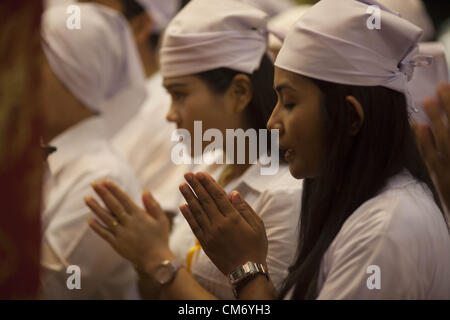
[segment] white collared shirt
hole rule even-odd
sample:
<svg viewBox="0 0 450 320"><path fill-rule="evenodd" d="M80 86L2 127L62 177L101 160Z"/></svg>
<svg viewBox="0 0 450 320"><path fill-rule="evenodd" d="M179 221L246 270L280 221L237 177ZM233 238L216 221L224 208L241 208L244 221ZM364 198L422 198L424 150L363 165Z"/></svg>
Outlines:
<svg viewBox="0 0 450 320"><path fill-rule="evenodd" d="M158 72L147 81L147 98L140 110L113 139L113 145L127 160L135 172L142 189L148 189L158 201L163 209L177 208L182 197L178 190L178 186L183 180L184 173L192 169L190 165L176 165L171 159L172 148L177 142L171 141L171 135L176 130L176 126L166 120L166 115L170 108L171 98L162 84L162 75Z"/></svg>
<svg viewBox="0 0 450 320"><path fill-rule="evenodd" d="M92 231L87 224L87 218L94 216L84 202L83 197L91 195L101 203L89 184L104 179L111 180L120 186L137 204L140 198L140 190L139 185L132 171L121 157L110 147L104 122L101 118L96 116L87 119L70 128L54 139L49 145L57 147L57 151L48 157L48 169L44 183L44 191L42 225L43 242L42 240L41 277L42 286L41 299L139 299L136 282L136 274L131 264L116 253L109 244ZM70 265L79 266L81 273L81 289L69 290L66 283L71 274L65 272Z"/></svg>
<svg viewBox="0 0 450 320"><path fill-rule="evenodd" d="M318 284L318 299L450 299L450 236L442 214L434 202L430 191L424 184L420 184L406 171L405 171L391 179L386 187L375 197L364 203L348 218L324 255L321 265Z"/></svg>
<svg viewBox="0 0 450 320"><path fill-rule="evenodd" d="M255 163L240 177L232 181L226 186L225 191L229 193L234 190L238 191L264 222L269 246L268 250L267 263L270 276L277 289L288 274L288 268L294 260L298 241L298 225L300 213L302 190L302 181L293 179L286 164L281 164L277 174L265 176L260 173L261 166ZM205 289L220 299L235 299L227 277L221 273L201 249L194 254L192 261L192 275ZM195 238L189 226L183 216L180 214L175 217L172 233L170 239L170 247L179 260L186 261L187 253L195 244ZM222 168L210 172L214 178L218 178Z"/></svg>

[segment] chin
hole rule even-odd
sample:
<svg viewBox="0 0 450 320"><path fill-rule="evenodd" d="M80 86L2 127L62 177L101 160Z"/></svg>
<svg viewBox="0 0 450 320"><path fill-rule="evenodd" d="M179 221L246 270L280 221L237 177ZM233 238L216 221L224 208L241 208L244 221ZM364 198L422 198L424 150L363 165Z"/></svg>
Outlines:
<svg viewBox="0 0 450 320"><path fill-rule="evenodd" d="M299 166L297 166L293 163L289 163L289 170L292 176L296 179L303 179L305 178L305 174L304 173Z"/></svg>

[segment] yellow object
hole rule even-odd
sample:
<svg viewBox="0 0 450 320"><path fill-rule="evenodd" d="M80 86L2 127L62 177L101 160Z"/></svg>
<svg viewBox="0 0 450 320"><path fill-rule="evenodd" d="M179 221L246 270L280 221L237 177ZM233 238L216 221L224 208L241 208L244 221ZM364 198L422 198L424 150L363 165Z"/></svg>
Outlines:
<svg viewBox="0 0 450 320"><path fill-rule="evenodd" d="M190 271L191 273L191 266L193 257L196 251L197 251L202 248L199 242L196 237L195 242L197 244L190 249L187 255L186 262L186 267L189 273Z"/></svg>

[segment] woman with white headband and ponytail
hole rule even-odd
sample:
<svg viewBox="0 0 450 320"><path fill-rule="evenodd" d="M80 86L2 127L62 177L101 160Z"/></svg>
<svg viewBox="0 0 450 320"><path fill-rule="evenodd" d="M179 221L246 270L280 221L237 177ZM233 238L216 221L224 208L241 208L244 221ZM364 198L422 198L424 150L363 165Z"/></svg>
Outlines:
<svg viewBox="0 0 450 320"><path fill-rule="evenodd" d="M91 181L106 179L114 181L130 194L132 198L138 200L140 193L139 184L132 170L111 146L110 138L133 114L145 97L143 69L127 22L120 13L97 4L78 4L82 16L81 29L69 29L66 23L67 17L65 5L48 8L43 14L42 43L45 60L42 67L41 90L44 117L47 131L43 142L49 145L48 150L55 151L47 157L48 168L44 186L42 225L41 284L41 299L138 299L139 295L136 283L136 274L131 264L118 255L87 227L86 220L90 214L83 201L83 197L91 193Z"/></svg>
<svg viewBox="0 0 450 320"><path fill-rule="evenodd" d="M450 236L436 191L415 144L410 122L419 111L407 88L407 83L413 74L414 68L424 58L416 56L418 42L422 34L420 29L372 0L322 0L303 15L289 33L277 58L274 85L278 94L278 103L268 123L269 129L280 129L280 146L285 150L291 174L298 179L305 179L296 259L282 290L276 293L263 275L250 276L240 289L241 296L246 298L337 299L450 299ZM224 274L232 276L236 269L247 261L265 262L266 257L264 228L236 194L231 194L231 202L243 208L232 227L213 228L204 222L204 214L190 198L183 212L208 256ZM381 29L368 28L371 17L369 5L377 6L381 14ZM255 245L239 248L242 240Z"/></svg>
<svg viewBox="0 0 450 320"><path fill-rule="evenodd" d="M295 247L291 245L297 237L298 213L300 209L302 184L290 176L286 162L278 164L279 156L274 140L264 139L261 131L266 132L266 125L276 103L276 95L273 89L273 64L267 55L267 15L260 10L236 0L193 0L172 20L164 33L160 55L163 84L172 97L172 104L166 118L193 139L188 139L194 147L185 151L198 163L196 144L205 163L201 165L217 179L222 193L237 190L255 208L266 227L268 242L268 255L265 264L252 266L265 271L276 287L280 288L295 254ZM174 299L234 299L233 288L226 277L212 263L201 247L181 213L175 217L171 229L167 219L158 203L148 191L143 194L143 201L148 213L143 210L112 182L101 182L94 184L94 189L109 210L104 209L97 201L89 200L87 204L101 221L91 220L90 227L110 243L117 252L132 262L140 273L140 287L144 297ZM216 154L216 164L208 165L207 150L210 145L206 137L209 131L223 137L223 143ZM242 143L231 134L235 146L229 146L228 130L245 133L252 129L259 138ZM271 173L266 171L269 167L262 163L263 150L271 149L270 165L275 170ZM184 177L197 187L201 186L196 174L188 173ZM183 194L188 195L193 191L184 185L180 188ZM257 151L259 158L251 160L253 151ZM204 132L197 132L199 121ZM172 197L180 193L175 187ZM245 163L238 162L242 155ZM115 228L114 222L120 223Z"/></svg>

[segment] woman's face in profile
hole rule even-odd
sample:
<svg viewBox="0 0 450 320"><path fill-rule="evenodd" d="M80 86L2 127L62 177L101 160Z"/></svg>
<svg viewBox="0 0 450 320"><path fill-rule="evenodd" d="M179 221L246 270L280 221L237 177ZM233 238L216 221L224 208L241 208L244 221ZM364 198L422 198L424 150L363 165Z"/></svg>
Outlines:
<svg viewBox="0 0 450 320"><path fill-rule="evenodd" d="M237 113L233 111L234 101L228 91L223 94L218 94L212 91L205 81L196 76L183 76L181 77L164 78L163 85L171 96L172 101L170 109L166 116L167 121L175 123L178 129L185 129L190 133L192 148L194 139L200 139L197 137L194 138L194 134L199 134L194 129L194 121L201 121L202 129L202 134L209 129L218 129L225 138L226 129L233 129L242 127L242 113ZM203 140L202 151L212 142Z"/></svg>
<svg viewBox="0 0 450 320"><path fill-rule="evenodd" d="M311 81L306 78L291 72L275 67L274 87L276 90L278 98L277 104L268 123L268 129L280 129L280 147L285 153L285 157L288 163L292 176L298 179L309 178L317 176L324 158L325 143L324 134L324 124L321 109L321 93L319 88Z"/></svg>

